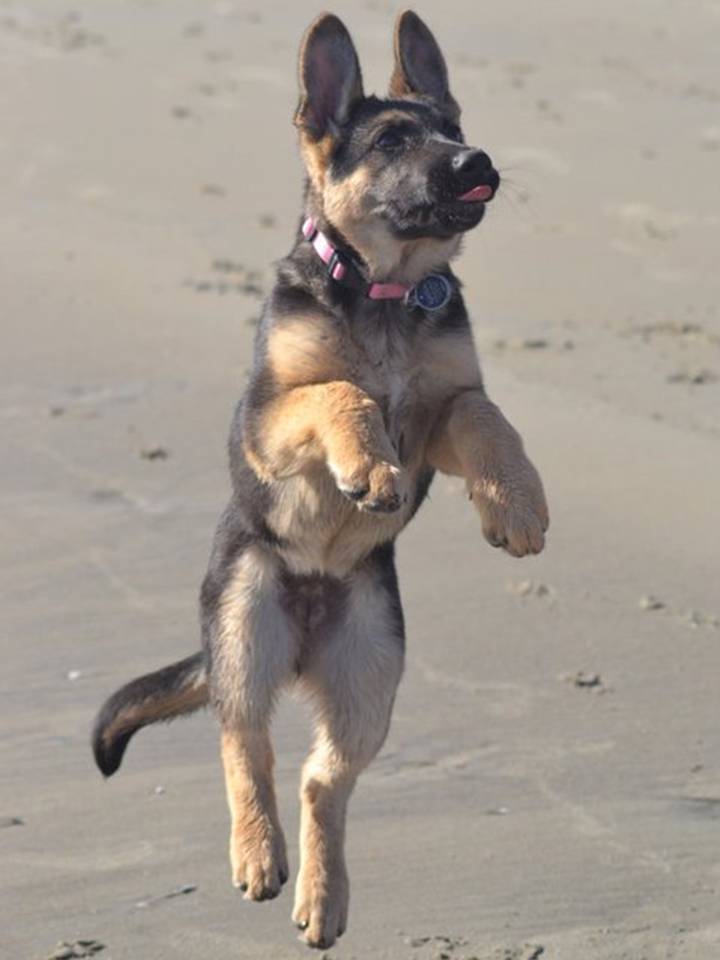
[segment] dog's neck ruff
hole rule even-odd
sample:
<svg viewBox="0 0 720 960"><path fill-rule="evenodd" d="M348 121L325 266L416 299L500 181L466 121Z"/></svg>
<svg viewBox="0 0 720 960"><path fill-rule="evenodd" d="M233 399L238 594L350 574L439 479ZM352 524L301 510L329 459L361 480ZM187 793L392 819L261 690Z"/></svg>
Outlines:
<svg viewBox="0 0 720 960"><path fill-rule="evenodd" d="M362 289L366 297L371 300L401 300L409 307L419 306L427 310L437 310L447 305L452 296L453 288L450 280L442 274L431 273L414 285L392 282L367 284L353 265L330 241L326 235L320 230L312 217L308 217L302 225L301 232L328 268L328 275L337 282L346 283L352 287ZM353 276L353 272L357 273L357 278Z"/></svg>

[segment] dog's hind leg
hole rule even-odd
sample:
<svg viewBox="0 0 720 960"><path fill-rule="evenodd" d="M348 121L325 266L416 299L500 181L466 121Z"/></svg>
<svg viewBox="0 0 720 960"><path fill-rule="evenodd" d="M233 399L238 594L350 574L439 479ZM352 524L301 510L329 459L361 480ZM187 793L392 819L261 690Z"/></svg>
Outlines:
<svg viewBox="0 0 720 960"><path fill-rule="evenodd" d="M347 922L349 887L344 854L346 807L359 773L370 763L384 742L403 663L403 622L391 548L390 544L378 549L349 580L345 613L329 636L316 638L301 665L300 680L317 710L316 741L303 769L301 789L301 858L293 917L309 945L326 949L344 932Z"/></svg>
<svg viewBox="0 0 720 960"><path fill-rule="evenodd" d="M276 693L294 677L298 651L297 639L280 603L277 562L260 547L248 546L234 559L221 560L209 573L203 589L203 618L211 665L210 681L211 695L222 725L221 748L231 820L230 854L233 883L244 891L245 900L265 900L277 896L288 875L285 842L277 811L272 773L273 754L268 731Z"/></svg>
<svg viewBox="0 0 720 960"><path fill-rule="evenodd" d="M288 877L286 846L277 811L272 774L273 754L267 729L259 730L245 726L223 727L221 748L228 802L231 814L230 857L233 883L243 891L245 899L258 901L275 898Z"/></svg>

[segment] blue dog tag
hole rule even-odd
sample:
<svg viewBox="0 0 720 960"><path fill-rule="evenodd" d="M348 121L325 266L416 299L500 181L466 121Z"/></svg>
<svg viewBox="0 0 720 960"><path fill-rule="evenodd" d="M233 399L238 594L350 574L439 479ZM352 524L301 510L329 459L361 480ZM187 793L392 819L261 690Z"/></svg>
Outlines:
<svg viewBox="0 0 720 960"><path fill-rule="evenodd" d="M443 274L429 274L412 289L408 298L409 306L417 306L429 311L439 310L446 306L452 295L452 286L450 282Z"/></svg>

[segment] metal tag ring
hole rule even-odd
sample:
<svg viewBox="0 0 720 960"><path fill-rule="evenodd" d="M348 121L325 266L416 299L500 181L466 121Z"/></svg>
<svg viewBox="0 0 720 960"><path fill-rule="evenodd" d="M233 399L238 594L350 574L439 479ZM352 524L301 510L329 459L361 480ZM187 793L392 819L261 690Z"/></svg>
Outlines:
<svg viewBox="0 0 720 960"><path fill-rule="evenodd" d="M448 278L441 274L432 273L426 276L410 290L407 296L407 302L410 307L418 306L427 311L436 311L445 307L449 302L452 296L452 286Z"/></svg>

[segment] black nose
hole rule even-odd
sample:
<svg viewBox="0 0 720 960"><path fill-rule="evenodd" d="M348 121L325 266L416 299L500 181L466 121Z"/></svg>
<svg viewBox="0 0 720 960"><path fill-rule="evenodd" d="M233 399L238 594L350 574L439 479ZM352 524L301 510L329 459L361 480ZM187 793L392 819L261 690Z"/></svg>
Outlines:
<svg viewBox="0 0 720 960"><path fill-rule="evenodd" d="M487 176L493 168L491 159L484 151L469 149L456 154L452 161L452 166L454 172L468 178L478 178L473 182L478 182L483 178Z"/></svg>

